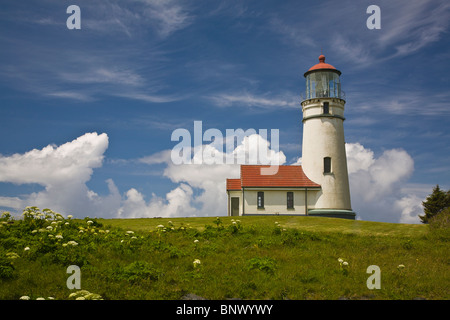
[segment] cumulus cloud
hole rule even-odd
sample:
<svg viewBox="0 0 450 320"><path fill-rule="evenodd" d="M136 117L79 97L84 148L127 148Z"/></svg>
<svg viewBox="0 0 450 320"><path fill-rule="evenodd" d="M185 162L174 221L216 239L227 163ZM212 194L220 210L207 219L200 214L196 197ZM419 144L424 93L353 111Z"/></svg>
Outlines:
<svg viewBox="0 0 450 320"><path fill-rule="evenodd" d="M414 162L410 155L404 150L400 149L393 149L384 151L377 159L374 155L374 152L358 143L347 143L346 148L352 204L353 210L356 211L359 217L364 220L411 223L419 223L418 214L421 214L421 198L410 190L405 189L404 186L407 180L412 174L414 170Z"/></svg>
<svg viewBox="0 0 450 320"><path fill-rule="evenodd" d="M118 203L117 198L119 194L117 188L112 180L107 181L110 195L102 198L86 186L86 182L90 180L94 169L102 166L104 155L109 143L107 134L88 133L60 146L49 145L41 149L36 149L20 154L15 154L8 156L0 156L0 182L7 182L17 184L26 184L35 183L43 186L45 190L18 197L0 197L0 206L7 207L18 210L30 205L35 205L42 208L48 207L66 214L82 214L86 216L86 212L104 212Z"/></svg>
<svg viewBox="0 0 450 320"><path fill-rule="evenodd" d="M108 147L108 138L107 134L87 133L82 136L59 146L49 145L41 149L34 149L25 153L6 156L0 156L0 182L20 184L38 184L44 187L41 191L15 197L0 197L0 206L13 209L18 213L26 206L33 205L43 208L49 208L66 215L71 214L77 217L125 217L129 218L150 217L202 216L226 214L226 199L225 184L226 178L239 177L239 164L244 163L258 164L259 159L252 156L253 153L264 154L269 161L277 161L281 164L287 160L283 153L270 147L270 142L258 134L250 134L241 138L234 149L227 154L225 150L226 139L220 143L216 141L192 149L191 162L177 165L171 159L171 150L164 150L149 156L138 159L138 162L150 165L165 164L165 169L161 174L177 185L163 197L152 193L148 199L135 188L131 188L122 195L111 178L106 181L109 191L108 195L100 195L89 189L86 183L91 179L94 169L102 166L105 152ZM229 164L225 164L228 155L233 161Z"/></svg>
<svg viewBox="0 0 450 320"><path fill-rule="evenodd" d="M184 216L210 216L225 215L227 211L226 178L239 178L240 163L255 164L259 163L260 158L251 156L261 151L269 162L283 164L286 160L284 153L272 148L270 142L258 134L251 134L244 137L231 152L227 153L223 144L215 142L194 148L188 163L176 164L170 158L171 150L162 151L141 159L141 162L149 164L166 163L163 175L179 186L172 190L163 199L153 194L150 200L146 202L143 194L133 189L127 192L123 206L120 210L120 217L148 217L159 216L163 217ZM230 164L225 163L228 156L232 159Z"/></svg>
<svg viewBox="0 0 450 320"><path fill-rule="evenodd" d="M171 160L172 150L164 150L138 160L139 163L150 165L166 165L161 175L175 184L174 188L162 196L156 194L146 195L132 187L122 195L112 179L106 181L109 193L105 195L100 195L89 189L86 183L90 180L95 169L102 166L105 152L109 143L107 134L87 133L74 140L58 146L50 145L23 153L0 157L0 182L19 184L38 184L43 186L43 190L25 195L13 196L0 196L0 206L14 209L18 211L29 205L35 205L41 208L50 208L63 214L72 214L78 217L90 216L95 217L121 217L125 218L152 217L210 216L225 215L227 209L226 178L239 178L240 164L258 164L261 160L251 155L262 152L273 163L283 164L287 162L284 153L269 142L265 137L255 133L246 135L229 149L225 146L230 139L218 139L211 143L192 148L189 163L176 164ZM414 169L414 161L408 153L401 149L386 150L377 158L373 151L358 143L346 144L349 175L353 209L357 212L359 218L365 220L410 223L419 223L418 214L422 213L421 202L426 188L422 185L406 184ZM300 159L294 165L300 164ZM231 158L232 162L225 162Z"/></svg>

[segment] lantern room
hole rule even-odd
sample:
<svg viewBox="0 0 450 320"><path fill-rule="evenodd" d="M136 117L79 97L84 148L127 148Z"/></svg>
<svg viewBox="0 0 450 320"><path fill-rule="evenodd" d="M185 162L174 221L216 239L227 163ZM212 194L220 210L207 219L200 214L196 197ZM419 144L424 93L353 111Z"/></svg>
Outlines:
<svg viewBox="0 0 450 320"><path fill-rule="evenodd" d="M325 56L320 54L319 59L319 63L310 68L304 75L306 79L306 93L305 100L316 98L335 98L344 99L344 94L341 88L340 78L341 72L333 66L329 64L325 63Z"/></svg>

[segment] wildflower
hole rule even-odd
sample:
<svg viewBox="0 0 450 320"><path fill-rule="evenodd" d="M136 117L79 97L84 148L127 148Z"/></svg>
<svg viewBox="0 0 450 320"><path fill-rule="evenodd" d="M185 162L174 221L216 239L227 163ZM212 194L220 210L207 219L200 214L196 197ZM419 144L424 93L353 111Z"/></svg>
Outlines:
<svg viewBox="0 0 450 320"><path fill-rule="evenodd" d="M18 299L23 300L30 300L30 297L28 296L22 296Z"/></svg>
<svg viewBox="0 0 450 320"><path fill-rule="evenodd" d="M345 261L341 258L338 258L338 262L341 264Z"/></svg>
<svg viewBox="0 0 450 320"><path fill-rule="evenodd" d="M31 249L29 247L25 247L24 250L25 251L29 251Z"/></svg>
<svg viewBox="0 0 450 320"><path fill-rule="evenodd" d="M66 222L65 225L69 225L69 222Z"/></svg>
<svg viewBox="0 0 450 320"><path fill-rule="evenodd" d="M158 225L157 228L164 228L164 226L162 225Z"/></svg>
<svg viewBox="0 0 450 320"><path fill-rule="evenodd" d="M46 298L49 300L54 300L56 298L49 296L51 297Z"/></svg>
<svg viewBox="0 0 450 320"><path fill-rule="evenodd" d="M63 239L63 236L60 234L59 234L54 237L58 239Z"/></svg>
<svg viewBox="0 0 450 320"><path fill-rule="evenodd" d="M345 261L341 264L346 267L347 265L348 267L348 262Z"/></svg>
<svg viewBox="0 0 450 320"><path fill-rule="evenodd" d="M78 244L78 243L72 240L73 241L69 241L68 240L67 245L77 246Z"/></svg>
<svg viewBox="0 0 450 320"><path fill-rule="evenodd" d="M68 215L67 218L70 219L74 217L72 215Z"/></svg>
<svg viewBox="0 0 450 320"><path fill-rule="evenodd" d="M46 299L42 297L38 297L38 298L35 299L37 300L44 300Z"/></svg>
<svg viewBox="0 0 450 320"><path fill-rule="evenodd" d="M52 230L53 229L52 226L49 226L45 228L48 230Z"/></svg>
<svg viewBox="0 0 450 320"><path fill-rule="evenodd" d="M93 222L94 221L90 220L88 221L87 222L88 226L89 225L93 224Z"/></svg>
<svg viewBox="0 0 450 320"><path fill-rule="evenodd" d="M127 234L134 234L134 231L126 231Z"/></svg>
<svg viewBox="0 0 450 320"><path fill-rule="evenodd" d="M194 268L200 265L201 263L202 262L198 259L195 259L193 262Z"/></svg>
<svg viewBox="0 0 450 320"><path fill-rule="evenodd" d="M401 264L397 266L397 269L401 270L405 268L406 267L402 264Z"/></svg>
<svg viewBox="0 0 450 320"><path fill-rule="evenodd" d="M38 232L38 230L34 229L32 232L33 234Z"/></svg>
<svg viewBox="0 0 450 320"><path fill-rule="evenodd" d="M198 243L200 241L196 239L195 241L194 239L194 243Z"/></svg>

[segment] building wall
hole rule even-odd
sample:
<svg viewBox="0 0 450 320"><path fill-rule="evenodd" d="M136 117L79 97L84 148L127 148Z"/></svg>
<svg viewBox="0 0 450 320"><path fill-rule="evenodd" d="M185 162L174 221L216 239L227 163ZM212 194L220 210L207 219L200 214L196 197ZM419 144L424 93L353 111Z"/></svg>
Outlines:
<svg viewBox="0 0 450 320"><path fill-rule="evenodd" d="M259 190L255 189L250 190L246 189L245 191L244 200L245 208L243 208L245 215L250 214L260 214L301 215L305 215L305 190L291 189L276 190L260 189ZM320 191L316 190L308 190L307 199L308 204L306 209L311 209L315 208L315 204L316 194ZM287 209L287 191L293 192L294 196L294 209ZM258 192L264 192L264 208L258 208L257 203L257 196Z"/></svg>
<svg viewBox="0 0 450 320"><path fill-rule="evenodd" d="M231 216L231 199L232 197L236 197L239 198L239 215L242 215L243 206L242 195L242 191L227 191L228 193L228 210L227 215L230 216Z"/></svg>

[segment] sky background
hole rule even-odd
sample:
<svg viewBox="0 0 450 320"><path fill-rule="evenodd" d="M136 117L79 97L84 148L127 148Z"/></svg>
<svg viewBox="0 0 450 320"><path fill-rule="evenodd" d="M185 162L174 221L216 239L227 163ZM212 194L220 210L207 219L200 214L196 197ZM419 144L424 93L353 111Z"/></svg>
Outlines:
<svg viewBox="0 0 450 320"><path fill-rule="evenodd" d="M63 1L59 0L15 1L5 0L0 15L0 209L20 213L29 204L80 217L162 217L227 215L225 178L239 178L239 165L173 165L169 151L179 142L171 140L172 132L179 127L193 132L194 121L202 121L203 129L216 128L225 134L226 129L279 129L280 151L274 153L287 164L300 163L302 134L300 96L305 90L304 72L317 63L322 51L327 61L341 71L342 88L346 93L345 131L352 205L358 219L385 222L420 223L417 215L422 213L421 203L436 184L447 190L450 186L449 104L450 96L450 3L446 1L273 1L193 0ZM381 30L368 30L366 8L373 3L381 8ZM66 25L68 5L77 4L81 10L81 30L69 30ZM253 136L255 140L270 148L260 136ZM216 145L218 155L227 152Z"/></svg>

